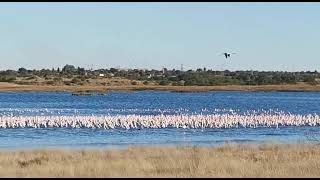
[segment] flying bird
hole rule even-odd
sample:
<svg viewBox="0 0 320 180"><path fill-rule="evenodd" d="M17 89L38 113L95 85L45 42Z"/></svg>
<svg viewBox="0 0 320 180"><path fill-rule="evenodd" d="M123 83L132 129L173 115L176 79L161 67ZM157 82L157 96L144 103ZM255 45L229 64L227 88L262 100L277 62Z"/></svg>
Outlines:
<svg viewBox="0 0 320 180"><path fill-rule="evenodd" d="M228 56L229 58L231 54L237 54L235 53L223 53L220 55L224 55L227 60Z"/></svg>

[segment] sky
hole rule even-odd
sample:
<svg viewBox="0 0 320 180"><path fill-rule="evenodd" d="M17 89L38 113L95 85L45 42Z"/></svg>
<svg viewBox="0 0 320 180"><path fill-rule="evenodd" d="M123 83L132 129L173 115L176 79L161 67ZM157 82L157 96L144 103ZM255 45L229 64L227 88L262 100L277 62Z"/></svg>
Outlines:
<svg viewBox="0 0 320 180"><path fill-rule="evenodd" d="M200 3L184 2L101 2L92 3L86 2L53 2L31 3L17 2L13 3L0 3L0 70L24 68L31 69L48 69L62 67L67 64L88 68L136 68L159 69L163 67L170 69L180 69L183 63L183 70L202 68L217 70L247 70L272 71L320 71L320 61L318 52L320 47L320 3L286 2L282 3L276 2L204 2ZM226 52L235 52L230 58L226 59L220 54Z"/></svg>

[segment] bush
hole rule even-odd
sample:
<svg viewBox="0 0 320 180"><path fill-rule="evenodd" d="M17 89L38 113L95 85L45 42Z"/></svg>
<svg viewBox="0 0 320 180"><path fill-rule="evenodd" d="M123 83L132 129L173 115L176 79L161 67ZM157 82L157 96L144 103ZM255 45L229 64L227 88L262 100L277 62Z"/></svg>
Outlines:
<svg viewBox="0 0 320 180"><path fill-rule="evenodd" d="M64 84L70 86L71 84L71 82L67 81L65 81Z"/></svg>
<svg viewBox="0 0 320 180"><path fill-rule="evenodd" d="M132 85L136 85L139 84L135 81L131 82Z"/></svg>
<svg viewBox="0 0 320 180"><path fill-rule="evenodd" d="M195 85L195 81L193 80L186 80L184 85L187 86Z"/></svg>
<svg viewBox="0 0 320 180"><path fill-rule="evenodd" d="M81 81L85 81L86 79L86 77L84 76L82 76L80 77Z"/></svg>
<svg viewBox="0 0 320 180"><path fill-rule="evenodd" d="M16 77L14 76L2 76L1 78L0 76L0 81L3 82L12 82L16 80Z"/></svg>
<svg viewBox="0 0 320 180"><path fill-rule="evenodd" d="M73 78L71 81L71 83L77 84L81 82L81 80L77 78Z"/></svg>
<svg viewBox="0 0 320 180"><path fill-rule="evenodd" d="M56 83L53 81L47 81L46 84L49 85L54 85Z"/></svg>
<svg viewBox="0 0 320 180"><path fill-rule="evenodd" d="M144 81L143 83L144 85L148 85L150 83L148 81Z"/></svg>
<svg viewBox="0 0 320 180"><path fill-rule="evenodd" d="M159 85L166 85L170 84L170 82L166 80L161 80L159 83Z"/></svg>

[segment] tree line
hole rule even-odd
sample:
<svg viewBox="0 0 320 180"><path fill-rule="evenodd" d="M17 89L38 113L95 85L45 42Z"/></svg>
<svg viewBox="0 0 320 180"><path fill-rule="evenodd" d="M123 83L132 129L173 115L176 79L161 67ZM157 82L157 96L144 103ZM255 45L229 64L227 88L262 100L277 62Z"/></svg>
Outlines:
<svg viewBox="0 0 320 180"><path fill-rule="evenodd" d="M152 81L160 85L172 85L183 86L196 85L200 86L221 85L261 85L284 84L295 84L301 82L315 85L320 83L320 74L316 71L301 71L297 72L275 71L228 71L230 70L220 71L208 70L205 68L199 68L195 70L191 70L184 71L164 68L161 70L150 69L152 70L142 69L121 69L115 68L91 70L66 64L63 68L53 69L29 70L22 67L17 70L10 70L0 71L0 81L5 82L14 82L19 77L25 77L31 79L37 77L47 79L52 79L55 81L62 81L62 78L69 78L75 81L84 81L91 78L92 79L101 77L105 78L118 77L126 78L132 80L143 81L143 84L147 84Z"/></svg>

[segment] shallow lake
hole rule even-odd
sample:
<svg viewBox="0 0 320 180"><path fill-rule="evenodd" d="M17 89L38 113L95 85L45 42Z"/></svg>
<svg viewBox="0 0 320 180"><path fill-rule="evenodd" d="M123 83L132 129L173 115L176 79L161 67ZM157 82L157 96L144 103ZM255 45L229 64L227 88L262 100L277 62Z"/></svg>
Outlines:
<svg viewBox="0 0 320 180"><path fill-rule="evenodd" d="M265 111L272 112L280 112L298 115L319 114L320 106L320 92L238 92L226 91L195 93L180 93L161 91L137 91L135 92L110 92L104 95L84 96L72 96L72 93L62 92L30 92L0 93L0 117L12 116L85 116L89 115L102 116L131 115L165 115L218 114L235 113L244 115L248 113ZM178 128L140 129L66 128L0 128L0 149L39 148L98 148L125 147L135 145L152 145L156 146L177 145L193 145L210 146L219 145L227 142L236 143L262 143L266 142L289 143L296 143L303 142L312 143L320 141L319 126L286 127L270 128L263 127L253 128L224 128L186 129Z"/></svg>

